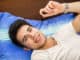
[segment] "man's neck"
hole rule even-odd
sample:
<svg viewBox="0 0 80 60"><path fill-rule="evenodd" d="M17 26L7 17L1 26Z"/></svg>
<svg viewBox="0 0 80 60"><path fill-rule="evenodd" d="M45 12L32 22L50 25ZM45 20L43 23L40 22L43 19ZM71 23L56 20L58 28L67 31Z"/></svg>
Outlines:
<svg viewBox="0 0 80 60"><path fill-rule="evenodd" d="M53 38L49 37L48 39L47 37L47 40L44 46L38 50L42 50L50 48L56 45L57 45L57 41Z"/></svg>

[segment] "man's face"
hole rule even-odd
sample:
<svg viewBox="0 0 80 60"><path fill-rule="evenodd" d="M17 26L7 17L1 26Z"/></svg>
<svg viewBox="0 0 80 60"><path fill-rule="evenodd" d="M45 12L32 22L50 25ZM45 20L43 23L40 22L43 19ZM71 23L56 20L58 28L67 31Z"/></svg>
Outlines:
<svg viewBox="0 0 80 60"><path fill-rule="evenodd" d="M45 44L46 40L46 37L37 29L33 27L27 25L23 25L18 31L17 36L17 40L22 44L30 49L37 49L41 47Z"/></svg>

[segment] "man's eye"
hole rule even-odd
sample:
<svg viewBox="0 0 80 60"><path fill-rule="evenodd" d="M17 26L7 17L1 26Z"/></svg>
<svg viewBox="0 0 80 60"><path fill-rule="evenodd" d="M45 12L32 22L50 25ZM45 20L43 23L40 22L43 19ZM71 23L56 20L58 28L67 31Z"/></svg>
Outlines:
<svg viewBox="0 0 80 60"><path fill-rule="evenodd" d="M23 41L24 42L26 42L27 41L27 37L25 35Z"/></svg>
<svg viewBox="0 0 80 60"><path fill-rule="evenodd" d="M30 27L28 27L27 31L30 32L32 31L32 28Z"/></svg>
<svg viewBox="0 0 80 60"><path fill-rule="evenodd" d="M27 37L26 39L25 37L24 42L27 41Z"/></svg>

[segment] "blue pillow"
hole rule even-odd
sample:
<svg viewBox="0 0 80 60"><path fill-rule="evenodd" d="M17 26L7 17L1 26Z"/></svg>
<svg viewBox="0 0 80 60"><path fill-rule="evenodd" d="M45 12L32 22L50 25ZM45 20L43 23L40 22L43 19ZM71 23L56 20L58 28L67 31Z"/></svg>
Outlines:
<svg viewBox="0 0 80 60"><path fill-rule="evenodd" d="M32 51L26 51L21 48L17 47L13 44L12 43L10 40L5 40L7 41L0 41L0 60L30 60L31 55Z"/></svg>
<svg viewBox="0 0 80 60"><path fill-rule="evenodd" d="M36 27L42 31L46 36L54 34L56 32L57 32L61 25L64 25L65 23L69 23L68 22L73 20L74 16L74 14L69 13L71 14L65 14L52 18L54 17L44 20L46 21L40 21L28 19L25 19L21 17L15 16L9 13L5 12L1 12L0 15L0 60L30 60L31 55L32 51L26 51L21 48L14 45L10 40L8 36L8 31L10 24L14 22L15 20L19 19L23 19L27 21L27 22L31 24L35 27Z"/></svg>

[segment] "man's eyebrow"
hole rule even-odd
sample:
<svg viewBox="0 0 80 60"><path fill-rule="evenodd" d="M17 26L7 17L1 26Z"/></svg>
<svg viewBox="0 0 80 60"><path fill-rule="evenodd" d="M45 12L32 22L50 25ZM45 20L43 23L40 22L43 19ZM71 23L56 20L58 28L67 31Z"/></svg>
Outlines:
<svg viewBox="0 0 80 60"><path fill-rule="evenodd" d="M31 26L28 26L27 31L31 29Z"/></svg>

